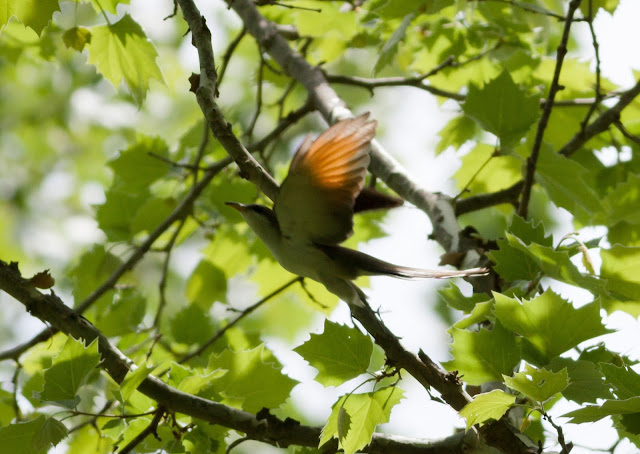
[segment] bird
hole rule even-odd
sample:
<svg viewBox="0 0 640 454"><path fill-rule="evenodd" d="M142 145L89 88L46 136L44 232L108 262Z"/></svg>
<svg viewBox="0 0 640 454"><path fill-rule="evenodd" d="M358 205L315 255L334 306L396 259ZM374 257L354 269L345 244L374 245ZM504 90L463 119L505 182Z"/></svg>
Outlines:
<svg viewBox="0 0 640 454"><path fill-rule="evenodd" d="M371 191L363 191L368 166L371 142L375 135L377 122L369 119L369 112L359 116L339 121L320 134L314 142L309 134L295 153L284 181L275 200L273 209L261 204L244 204L230 201L225 203L239 212L249 226L264 243L281 266L291 273L320 282L332 293L348 304L362 307L367 304L366 295L352 280L363 275L382 275L405 279L466 277L487 274L488 270L484 268L451 271L445 270L430 270L396 265L356 250L340 246L353 232L354 207L359 196L371 198Z"/></svg>

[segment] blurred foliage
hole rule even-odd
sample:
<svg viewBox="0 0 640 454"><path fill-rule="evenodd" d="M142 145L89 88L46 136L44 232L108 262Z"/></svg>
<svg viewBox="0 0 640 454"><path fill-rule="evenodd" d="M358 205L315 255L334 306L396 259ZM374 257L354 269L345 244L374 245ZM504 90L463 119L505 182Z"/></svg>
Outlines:
<svg viewBox="0 0 640 454"><path fill-rule="evenodd" d="M265 198L230 165L221 169L190 205L178 209L210 167L225 159L225 151L203 126L202 114L189 88L188 76L199 68L182 14L172 15L172 1L147 3L116 0L66 1L4 0L0 11L0 260L19 262L26 276L49 267L57 281L55 291L75 306L92 299L84 315L138 366L120 386L99 370L98 348L60 334L23 352L18 363L1 362L0 372L8 387L0 391L0 444L8 452L44 452L64 440L68 453L81 453L86 445L105 453L126 445L150 424L157 404L136 389L147 374L157 375L176 389L254 413L265 407L306 424L318 423L291 390L298 386L285 357L298 355L319 371L314 379L325 387L340 387L337 402L325 402L326 419L319 445L336 438L346 453L359 451L405 396L393 365L384 365L380 349L360 329L325 320L339 302L316 282L300 282L283 270L226 201L264 202ZM593 62L577 58L578 40L571 36L561 74L559 91L543 138L527 221L515 215L516 198L466 212L458 220L475 231L479 251L492 261L497 280L492 294L469 295L453 282L440 291L439 315L451 325L451 360L442 364L469 386L500 382L503 389L480 394L460 412L469 426L501 418L516 401L532 411L520 428L535 441L552 446L557 435L540 422L564 399L583 406L567 415L577 425L609 417L621 438L640 443L640 390L632 359L607 348L604 311L640 315L640 100L629 103L616 123L569 154L558 154L564 145L616 101L623 89L605 78L596 79ZM454 114L441 131L434 152L455 154L461 164L452 177L460 202L505 191L522 181L555 69L566 3L560 0L490 1L453 0L349 1L293 0L259 7L264 17L295 30L289 45L336 80L335 89L354 110L392 111L373 85L405 85L430 92ZM249 37L224 2L197 2L213 33L223 112L245 145L255 144L306 102L307 92ZM136 445L136 452L224 452L236 433L178 413L161 421L155 434ZM305 133L324 127L306 116L253 152L261 164L279 179L285 175L289 159ZM375 213L358 217L350 246L392 234L379 226L385 214ZM17 345L29 316L2 311L0 340L5 349ZM584 21L617 11L618 0L583 0L576 16ZM577 307L556 289L557 282L585 290L589 300ZM98 299L91 295L140 251L140 255ZM577 233L560 230L559 213L569 216ZM132 418L94 417L78 412L140 415Z"/></svg>

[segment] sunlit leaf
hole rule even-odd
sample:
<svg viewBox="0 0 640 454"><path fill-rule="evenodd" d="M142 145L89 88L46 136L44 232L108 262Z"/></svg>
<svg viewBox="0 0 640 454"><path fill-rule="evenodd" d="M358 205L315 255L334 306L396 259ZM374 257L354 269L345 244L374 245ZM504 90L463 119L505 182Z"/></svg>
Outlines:
<svg viewBox="0 0 640 454"><path fill-rule="evenodd" d="M503 71L498 77L480 88L472 84L469 89L469 93L463 107L464 112L479 123L482 128L498 136L503 147L507 147L515 144L524 136L540 115L539 96L529 94L515 84L507 71Z"/></svg>
<svg viewBox="0 0 640 454"><path fill-rule="evenodd" d="M541 365L548 363L552 358L578 345L583 341L611 332L603 326L600 314L600 306L598 302L593 302L576 309L569 303L551 290L547 290L543 294L532 299L522 301L499 294L494 293L496 303L494 312L498 320L508 329L522 336L523 354L527 360L534 364Z"/></svg>
<svg viewBox="0 0 640 454"><path fill-rule="evenodd" d="M78 391L85 381L89 373L97 367L100 361L100 356L98 352L98 342L94 340L89 346L85 347L82 342L69 337L60 353L54 358L52 366L44 371L44 388L39 397L44 401L53 402L71 408L75 407L80 401Z"/></svg>
<svg viewBox="0 0 640 454"><path fill-rule="evenodd" d="M502 376L511 374L514 367L520 362L520 353L513 333L503 328L500 323L496 323L492 330L482 329L476 332L455 328L451 330L453 341L451 348L452 360L442 364L449 371L457 370L467 384L478 385L492 381L502 381Z"/></svg>
<svg viewBox="0 0 640 454"><path fill-rule="evenodd" d="M99 71L117 88L123 80L126 83L136 103L140 106L144 100L149 89L149 81L153 79L164 81L156 61L157 53L154 47L148 40L141 27L126 13L116 24L93 27L91 43L89 45L89 57L88 62L96 65Z"/></svg>
<svg viewBox="0 0 640 454"><path fill-rule="evenodd" d="M476 424L482 424L489 420L499 420L504 414L515 402L517 396L508 394L501 390L494 390L492 391L474 396L474 400L466 405L460 412L460 416L465 418L467 422L466 424L467 430Z"/></svg>
<svg viewBox="0 0 640 454"><path fill-rule="evenodd" d="M62 423L53 418L49 418L41 415L36 418L27 422L20 422L0 428L0 444L4 450L13 454L46 454L52 446L55 446L67 436L67 429Z"/></svg>
<svg viewBox="0 0 640 454"><path fill-rule="evenodd" d="M569 377L566 368L557 372L553 372L545 369L537 369L525 363L525 370L521 372L515 373L512 377L504 376L504 382L510 388L523 394L534 401L539 402L543 402L566 389L569 383Z"/></svg>
<svg viewBox="0 0 640 454"><path fill-rule="evenodd" d="M8 23L10 17L15 16L18 20L34 30L39 35L52 18L53 13L60 10L58 0L3 0L0 4L0 27Z"/></svg>
<svg viewBox="0 0 640 454"><path fill-rule="evenodd" d="M350 394L343 396L333 405L331 414L327 423L323 429L319 445L320 447L333 438L339 438L339 445L346 454L352 454L358 451L369 443L376 426L389 421L392 408L403 398L404 391L396 387L386 387L374 392L362 394Z"/></svg>
<svg viewBox="0 0 640 454"><path fill-rule="evenodd" d="M239 401L243 409L254 413L263 408L276 408L284 402L297 382L286 375L282 373L282 366L274 357L266 361L262 360L264 347L260 346L250 350L234 352L228 349L219 355L212 355L209 361L208 370L224 369L229 372L213 381L216 390L234 401Z"/></svg>
<svg viewBox="0 0 640 454"><path fill-rule="evenodd" d="M314 379L326 386L336 386L367 371L373 349L373 343L369 337L356 328L341 325L325 320L323 334L312 334L310 340L293 349L320 372Z"/></svg>

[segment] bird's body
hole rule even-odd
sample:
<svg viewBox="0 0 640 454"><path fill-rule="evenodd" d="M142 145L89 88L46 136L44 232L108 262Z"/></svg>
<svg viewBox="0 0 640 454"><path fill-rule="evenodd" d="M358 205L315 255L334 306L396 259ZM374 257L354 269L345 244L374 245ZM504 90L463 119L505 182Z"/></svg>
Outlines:
<svg viewBox="0 0 640 454"><path fill-rule="evenodd" d="M403 278L442 278L483 274L487 271L480 269L457 271L434 271L397 266L358 251L338 246L352 233L354 205L363 188L369 159L370 143L375 134L376 121L368 121L368 113L355 118L338 122L313 141L308 136L293 158L288 175L282 185L273 210L265 206L255 204L247 205L231 202L227 204L237 209L252 229L264 242L281 265L292 273L318 281L348 304L361 305L365 303L365 294L351 281L362 275L386 275Z"/></svg>

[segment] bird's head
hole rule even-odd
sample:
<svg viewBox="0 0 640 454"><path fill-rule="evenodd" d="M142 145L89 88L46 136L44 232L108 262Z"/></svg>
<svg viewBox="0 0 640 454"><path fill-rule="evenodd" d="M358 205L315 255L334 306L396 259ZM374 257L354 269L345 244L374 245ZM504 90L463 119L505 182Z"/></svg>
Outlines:
<svg viewBox="0 0 640 454"><path fill-rule="evenodd" d="M258 204L245 204L229 201L224 204L237 210L254 232L267 244L272 240L279 240L281 235L277 219L274 211L266 206Z"/></svg>

